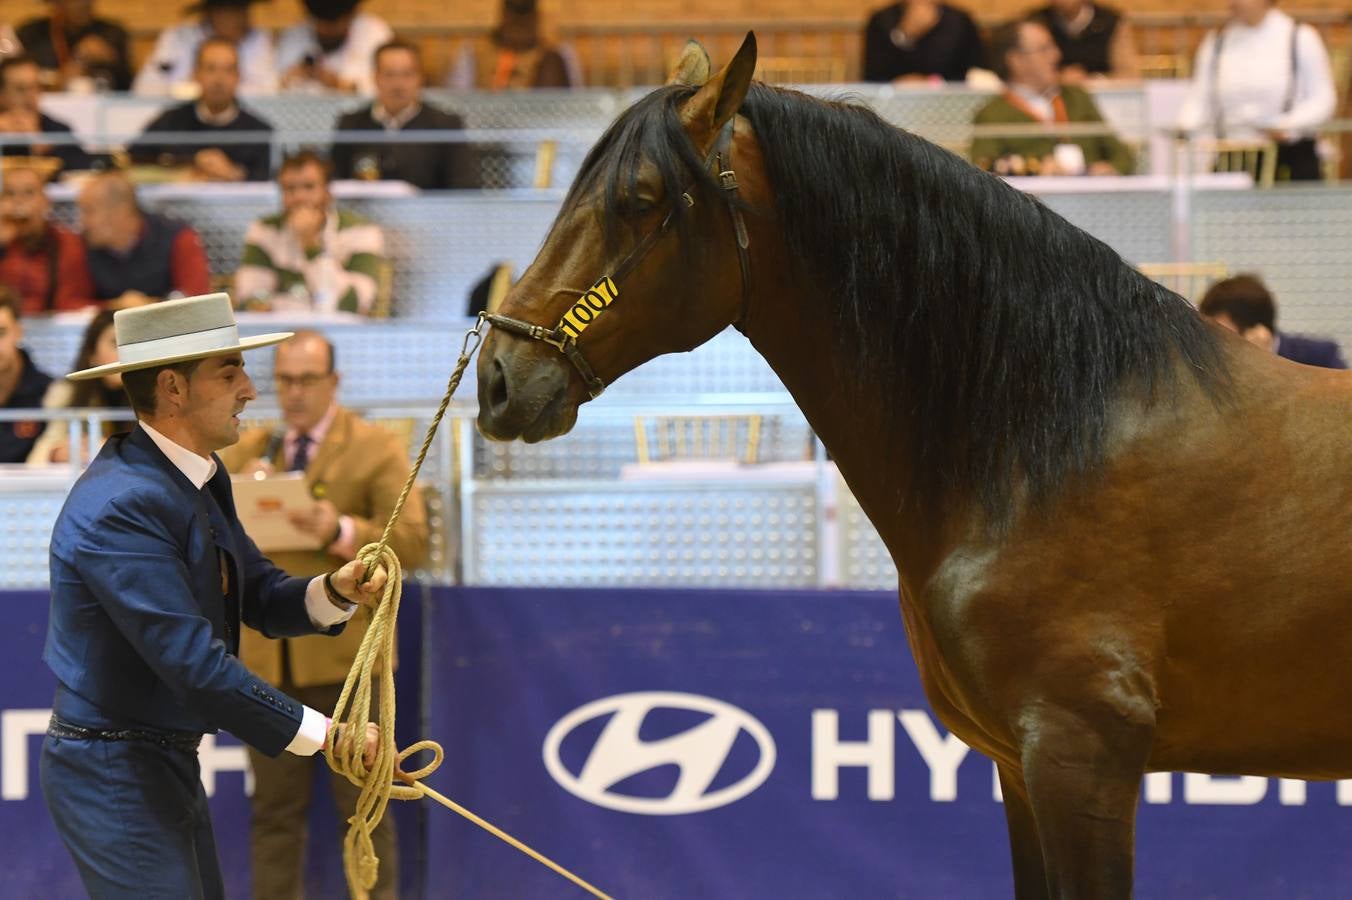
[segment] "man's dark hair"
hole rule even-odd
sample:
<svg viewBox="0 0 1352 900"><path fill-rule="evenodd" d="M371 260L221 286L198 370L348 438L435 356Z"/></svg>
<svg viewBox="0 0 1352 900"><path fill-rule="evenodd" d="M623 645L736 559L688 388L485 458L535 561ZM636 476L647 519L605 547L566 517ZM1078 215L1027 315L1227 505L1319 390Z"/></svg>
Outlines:
<svg viewBox="0 0 1352 900"><path fill-rule="evenodd" d="M310 149L302 149L284 157L278 169L277 176L280 180L281 175L289 170L299 169L309 165L314 165L320 168L326 184L332 179L332 164L327 158Z"/></svg>
<svg viewBox="0 0 1352 900"><path fill-rule="evenodd" d="M0 285L0 310L4 310L8 309L11 313L13 318L17 323L21 318L22 310L20 297L14 290L5 285Z"/></svg>
<svg viewBox="0 0 1352 900"><path fill-rule="evenodd" d="M1203 315L1210 317L1223 315L1230 319L1241 334L1261 324L1275 333L1276 306L1273 296L1260 278L1251 274L1242 274L1215 283L1209 288L1199 304L1199 309Z"/></svg>
<svg viewBox="0 0 1352 900"><path fill-rule="evenodd" d="M156 411L156 385L158 376L162 371L171 370L189 379L204 360L196 359L129 371L122 373L122 382L133 410L140 416L154 415Z"/></svg>
<svg viewBox="0 0 1352 900"><path fill-rule="evenodd" d="M373 67L378 67L381 55L387 52L402 50L412 54L420 70L422 66L422 55L417 45L408 41L398 38L394 38L381 45L373 53Z"/></svg>
<svg viewBox="0 0 1352 900"><path fill-rule="evenodd" d="M0 89L6 88L7 84L8 73L13 69L27 65L41 68L39 62L32 56L25 53L21 53L0 59Z"/></svg>
<svg viewBox="0 0 1352 900"><path fill-rule="evenodd" d="M988 50L990 57L989 62L993 71L1003 80L1009 80L1009 70L1007 59L1009 54L1021 48L1022 33L1025 26L1034 25L1045 28L1045 21L1033 16L1025 16L1008 22L996 28L992 34Z"/></svg>
<svg viewBox="0 0 1352 900"><path fill-rule="evenodd" d="M229 48L235 55L237 68L240 61L239 50L234 41L218 36L206 37L199 45L194 56L194 71L201 66L203 56L207 48L211 46L224 46Z"/></svg>

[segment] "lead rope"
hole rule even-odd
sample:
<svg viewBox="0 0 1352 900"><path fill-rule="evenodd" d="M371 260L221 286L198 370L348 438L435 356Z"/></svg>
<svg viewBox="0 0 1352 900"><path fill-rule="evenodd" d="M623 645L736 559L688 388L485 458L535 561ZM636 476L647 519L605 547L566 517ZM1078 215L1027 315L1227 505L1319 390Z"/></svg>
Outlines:
<svg viewBox="0 0 1352 900"><path fill-rule="evenodd" d="M388 544L393 528L412 489L445 412L482 337L483 313L474 326L466 333L459 358L402 491L395 504L379 541L363 547L357 554L369 576L379 564L386 568L388 579L334 709L325 748L325 758L332 769L362 789L343 844L344 871L352 899L365 900L376 881L379 863L370 835L384 815L390 799L412 800L429 797L603 900L611 900L607 894L420 781L438 768L445 757L442 747L434 740L421 740L395 752L395 699L393 675L395 625L402 593L402 569L397 556ZM368 770L362 759L366 726L370 719L373 669L380 663L379 743L373 765ZM434 755L430 763L412 772L403 771L402 762L425 749ZM339 725L346 725L343 741L338 740Z"/></svg>

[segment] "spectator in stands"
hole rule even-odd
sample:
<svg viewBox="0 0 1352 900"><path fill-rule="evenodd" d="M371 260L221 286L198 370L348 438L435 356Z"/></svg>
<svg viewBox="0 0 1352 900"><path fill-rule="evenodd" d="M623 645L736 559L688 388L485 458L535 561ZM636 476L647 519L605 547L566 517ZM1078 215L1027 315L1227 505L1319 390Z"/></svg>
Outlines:
<svg viewBox="0 0 1352 900"><path fill-rule="evenodd" d="M68 125L41 112L39 105L41 91L40 68L32 57L23 54L0 59L0 133L48 135L52 142L7 139L0 143L0 152L7 156L20 155L51 157L60 160L62 168L67 171L89 169L94 165L94 159L77 144Z"/></svg>
<svg viewBox="0 0 1352 900"><path fill-rule="evenodd" d="M198 48L194 78L200 88L200 99L166 109L150 123L130 152L134 161L184 168L191 178L212 181L259 181L267 179L270 171L270 125L240 108L236 99L240 78L238 53L234 44L223 38L208 38ZM203 133L202 144L158 144L150 142L155 133L190 133ZM241 143L224 140L217 144L215 135L233 136L250 131L263 138L260 143Z"/></svg>
<svg viewBox="0 0 1352 900"><path fill-rule="evenodd" d="M241 435L239 442L220 453L229 472L302 472L315 502L292 521L299 529L315 538L317 550L273 553L272 560L291 576L328 573L334 554L351 553L378 538L408 476L408 450L390 431L368 422L337 404L338 377L332 344L314 331L301 331L275 353L274 378L284 422L276 429L254 429ZM255 780L251 842L254 897L263 900L300 896L304 856L296 850L304 846L317 758L271 757L249 750ZM248 627L241 630L239 657L254 673L315 709L333 710L364 634L367 617L356 617L341 635L322 643L305 637L271 641ZM418 568L427 555L429 537L423 504L415 489L391 535L391 545L408 572ZM392 815L386 815L371 837L381 865L372 898L392 900L398 896L397 836ZM360 791L342 776L328 772L342 832Z"/></svg>
<svg viewBox="0 0 1352 900"><path fill-rule="evenodd" d="M1276 302L1266 286L1256 275L1242 274L1215 283L1208 290L1199 305L1200 312L1220 325L1238 334L1253 344L1289 360L1308 365L1337 369L1348 368L1336 341L1277 331L1276 326Z"/></svg>
<svg viewBox="0 0 1352 900"><path fill-rule="evenodd" d="M235 301L251 309L296 312L344 312L368 314L382 305L389 267L384 255L384 237L379 227L362 216L336 207L329 189L330 170L326 161L307 150L286 158L278 175L283 211L253 223L247 233L242 263L235 277Z"/></svg>
<svg viewBox="0 0 1352 900"><path fill-rule="evenodd" d="M51 11L49 16L31 19L18 28L17 37L24 49L41 67L45 84L51 90L94 89L104 91L127 91L131 84L129 43L127 31L114 21L95 17L93 9L95 0L46 0Z"/></svg>
<svg viewBox="0 0 1352 900"><path fill-rule="evenodd" d="M341 116L335 125L338 132L369 131L399 132L417 138L416 132L457 130L464 127L459 115L445 112L422 101L423 78L420 53L415 45L395 39L376 50L375 61L376 100L366 108ZM472 149L464 142L352 143L340 137L333 147L332 155L336 176L340 178L403 180L425 189L471 188L477 186Z"/></svg>
<svg viewBox="0 0 1352 900"><path fill-rule="evenodd" d="M0 409L38 409L52 379L36 367L26 351L20 347L23 335L19 298L14 291L0 284ZM24 462L43 430L43 422L34 421L0 421L0 463Z"/></svg>
<svg viewBox="0 0 1352 900"><path fill-rule="evenodd" d="M386 21L373 14L355 11L361 0L304 0L309 19L284 31L278 42L277 61L282 87L289 90L324 90L369 96L374 93L373 62L375 51L395 36Z"/></svg>
<svg viewBox="0 0 1352 900"><path fill-rule="evenodd" d="M1103 123L1103 118L1091 96L1080 87L1059 84L1057 72L1058 49L1047 27L1035 18L1014 22L999 29L992 40L996 64L1007 90L983 106L973 119L976 126L1028 125L1040 123ZM1135 168L1131 151L1114 135L1064 137L1050 134L1043 136L980 136L972 141L971 158L980 167L1002 174L1097 175L1127 174Z"/></svg>
<svg viewBox="0 0 1352 900"><path fill-rule="evenodd" d="M1179 127L1186 132L1209 131L1219 138L1247 140L1267 138L1277 143L1276 176L1279 180L1318 180L1321 176L1321 162L1316 144L1316 129L1332 117L1337 100L1328 53L1317 31L1309 24L1300 24L1274 7L1272 0L1230 0L1232 17L1223 27L1206 35L1196 55L1192 85L1179 117Z"/></svg>
<svg viewBox="0 0 1352 900"><path fill-rule="evenodd" d="M0 283L14 291L19 297L23 316L77 309L95 303L83 245L77 235L49 220L51 205L45 192L43 175L31 168L6 167L0 191Z"/></svg>
<svg viewBox="0 0 1352 900"><path fill-rule="evenodd" d="M865 82L919 81L934 79L960 82L965 80L969 72L983 65L983 46L978 28L968 13L956 7L934 0L907 0L878 9L872 14L865 28L863 69Z"/></svg>
<svg viewBox="0 0 1352 900"><path fill-rule="evenodd" d="M82 187L77 201L95 297L114 309L175 297L203 295L210 290L209 264L201 241L194 228L139 209L134 187L125 174L113 170L90 178ZM101 363L77 364L71 371L78 371Z"/></svg>
<svg viewBox="0 0 1352 900"><path fill-rule="evenodd" d="M536 0L503 0L499 10L499 20L489 37L489 52L476 54L473 45L466 41L450 73L449 86L459 90L482 89L495 90L579 87L583 82L581 68L571 47L553 38L545 25Z"/></svg>
<svg viewBox="0 0 1352 900"><path fill-rule="evenodd" d="M114 373L100 378L75 382L67 379L53 380L42 399L44 409L88 409L127 410L124 417L111 416L103 422L103 439L116 432L129 430L135 419L123 388L121 374ZM112 310L104 310L96 314L87 327L72 371L118 362L119 358ZM27 457L28 464L39 466L69 462L71 449L69 421L55 420L49 423ZM90 456L98 450L96 446L84 448ZM81 460L82 466L88 458Z"/></svg>
<svg viewBox="0 0 1352 900"><path fill-rule="evenodd" d="M187 10L202 14L198 21L182 23L162 31L154 48L137 75L132 87L135 94L191 96L199 49L204 41L211 38L222 39L237 47L241 79L238 90L245 94L271 94L278 88L274 49L271 36L267 30L252 28L250 20L250 7L254 0L200 0Z"/></svg>
<svg viewBox="0 0 1352 900"><path fill-rule="evenodd" d="M1060 71L1062 84L1078 84L1094 76L1124 79L1139 78L1140 70L1134 32L1128 20L1116 8L1084 0L1055 0L1031 14L1048 28L1061 54Z"/></svg>

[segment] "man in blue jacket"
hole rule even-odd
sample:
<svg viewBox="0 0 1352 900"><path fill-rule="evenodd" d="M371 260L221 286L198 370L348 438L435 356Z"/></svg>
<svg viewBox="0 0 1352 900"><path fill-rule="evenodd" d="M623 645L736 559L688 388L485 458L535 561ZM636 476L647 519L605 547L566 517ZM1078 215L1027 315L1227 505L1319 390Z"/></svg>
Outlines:
<svg viewBox="0 0 1352 900"><path fill-rule="evenodd" d="M48 807L92 897L218 898L225 895L195 749L202 734L223 728L265 753L313 754L325 746L328 720L250 673L236 658L240 620L272 637L339 632L359 603L375 604L386 577L382 568L362 586L363 565L355 561L328 575L307 580L288 577L260 554L237 520L228 475L214 452L238 440L239 413L256 396L241 351L287 340L289 332L240 339L228 295L213 294L120 311L114 317L120 362L75 373L76 380L120 372L138 421L136 429L110 438L72 489L51 538L51 619L43 658L59 681L41 759L41 782ZM368 724L364 747L368 762L374 759L377 732Z"/></svg>

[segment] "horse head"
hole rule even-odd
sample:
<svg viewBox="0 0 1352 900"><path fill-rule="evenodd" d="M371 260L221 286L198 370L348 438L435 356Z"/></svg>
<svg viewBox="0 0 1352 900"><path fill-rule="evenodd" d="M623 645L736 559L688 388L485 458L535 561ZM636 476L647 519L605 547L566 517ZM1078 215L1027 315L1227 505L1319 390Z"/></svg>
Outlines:
<svg viewBox="0 0 1352 900"><path fill-rule="evenodd" d="M562 435L575 424L578 407L624 373L661 354L692 349L746 316L751 274L743 212L766 198L768 189L749 130L737 113L749 89L756 62L755 36L750 34L727 67L712 75L708 54L696 41L688 43L667 84L621 115L589 154L533 264L488 318L495 326L484 343L478 364L479 428L488 438L534 442ZM666 120L679 123L672 134L660 124ZM675 104L677 117L659 115Z"/></svg>

